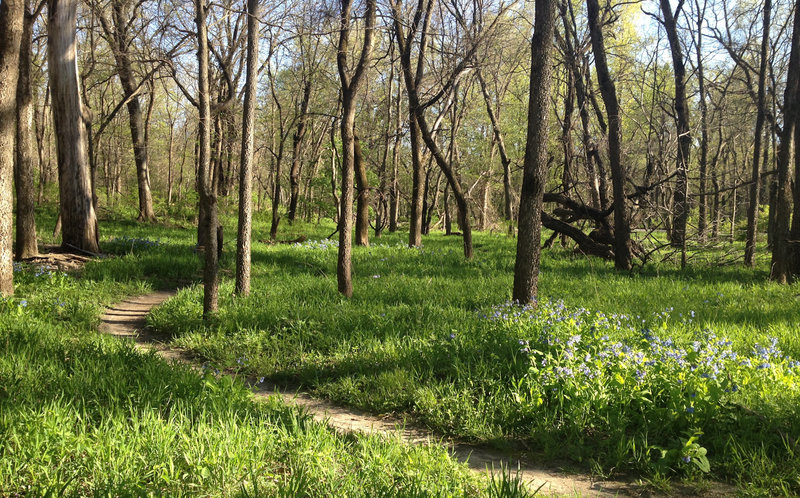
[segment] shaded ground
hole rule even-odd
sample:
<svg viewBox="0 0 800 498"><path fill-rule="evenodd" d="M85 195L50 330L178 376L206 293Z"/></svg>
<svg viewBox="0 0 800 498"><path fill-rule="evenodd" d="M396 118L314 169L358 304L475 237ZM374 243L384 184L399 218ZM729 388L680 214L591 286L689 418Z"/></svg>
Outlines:
<svg viewBox="0 0 800 498"><path fill-rule="evenodd" d="M278 396L287 404L298 406L316 419L341 432L378 433L389 435L397 435L410 444L446 444L454 458L466 463L473 471L483 473L504 468L519 469L519 477L533 490L539 489L544 494L589 496L650 496L655 494L652 489L638 482L618 480L598 480L588 475L563 473L556 469L526 461L524 457L488 448L465 444L452 440L445 440L425 430L392 417L380 417L333 404L287 386L281 386L258 384L257 379L247 379L256 398ZM108 334L133 340L139 349L146 351L153 350L164 359L186 363L200 370L202 365L183 350L169 347L162 338L150 332L145 325L148 312L174 295L174 291L161 291L129 298L109 308L103 316L100 330ZM710 489L701 489L674 483L670 494L689 496L728 496L736 493L735 488L724 484L714 484Z"/></svg>
<svg viewBox="0 0 800 498"><path fill-rule="evenodd" d="M49 271L59 271L68 272L80 270L84 267L87 262L94 258L88 254L81 254L64 250L59 246L40 245L39 248L39 255L23 260L23 262L32 266L36 266Z"/></svg>

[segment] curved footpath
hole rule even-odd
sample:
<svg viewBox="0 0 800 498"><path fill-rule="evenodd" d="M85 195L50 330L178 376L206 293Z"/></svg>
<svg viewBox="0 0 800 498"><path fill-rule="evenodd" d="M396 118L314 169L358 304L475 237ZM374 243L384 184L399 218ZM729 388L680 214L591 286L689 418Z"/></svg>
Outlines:
<svg viewBox="0 0 800 498"><path fill-rule="evenodd" d="M399 434L402 439L410 444L446 444L454 458L466 463L474 472L485 473L505 467L519 470L519 476L532 491L541 488L539 493L546 495L589 496L653 496L652 490L632 481L613 481L597 480L588 475L567 474L525 461L493 449L443 439L422 428L408 426L401 421L390 417L380 417L337 405L328 401L314 398L303 392L290 393L281 391L279 386L258 385L251 380L251 388L256 399L278 396L287 404L299 407L321 422L340 432L379 433L389 435ZM188 364L199 369L200 365L183 350L170 347L148 332L145 319L151 310L174 295L174 291L160 291L140 296L131 297L108 308L101 319L100 331L117 337L132 339L138 348L146 351L153 350L164 359ZM716 484L702 494L706 496L729 496L736 493L735 488L724 484ZM671 495L697 496L699 490L675 483Z"/></svg>

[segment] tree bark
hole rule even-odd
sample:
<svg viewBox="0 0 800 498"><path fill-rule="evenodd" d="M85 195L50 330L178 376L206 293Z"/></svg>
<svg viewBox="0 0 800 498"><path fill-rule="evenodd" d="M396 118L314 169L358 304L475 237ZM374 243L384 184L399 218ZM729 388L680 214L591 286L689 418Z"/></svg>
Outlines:
<svg viewBox="0 0 800 498"><path fill-rule="evenodd" d="M607 61L604 41L599 16L599 4L597 0L587 0L588 21L599 85L605 106L608 119L608 137L609 159L612 177L612 187L614 195L614 241L615 267L619 270L630 270L632 265L631 254L630 229L624 189L626 173L621 161L621 119L615 84L611 77Z"/></svg>
<svg viewBox="0 0 800 498"><path fill-rule="evenodd" d="M799 102L800 97L800 10L795 8L789 61L788 66L783 108L784 116L780 137L777 162L778 180L773 247L770 278L778 283L787 284L793 280L790 255L792 249L789 237L789 223L791 212L791 193L790 186L791 182L790 167L796 144L795 128L797 127L800 116Z"/></svg>
<svg viewBox="0 0 800 498"><path fill-rule="evenodd" d="M688 198L689 194L688 185L688 169L690 157L692 139L690 134L688 101L686 94L686 74L683 53L677 29L676 17L680 12L673 13L669 0L659 0L662 13L664 17L663 21L670 47L673 64L675 88L674 108L676 115L679 148L677 158L677 183L674 193L674 217L671 241L674 247L684 247L686 240L686 227L689 213Z"/></svg>
<svg viewBox="0 0 800 498"><path fill-rule="evenodd" d="M127 106L137 177L139 209L137 220L142 221L150 221L155 220L152 195L150 188L147 149L148 145L145 134L141 104L139 98L136 94L140 86L134 80L130 49L132 42L128 28L132 14L130 0L115 0L112 4L112 12L113 26L103 15L99 16L101 23L112 46L116 69L123 91L123 99L127 100Z"/></svg>
<svg viewBox="0 0 800 498"><path fill-rule="evenodd" d="M425 118L425 110L419 99L418 89L423 77L424 59L424 52L427 45L426 36L433 5L431 1L419 3L407 36L404 32L399 0L392 3L393 24L400 53L400 60L408 97L411 118L412 152L412 164L415 146L414 141L415 136L422 139L447 179L458 207L459 224L462 226L464 254L467 259L472 258L472 238L469 205L453 166L446 159L435 140L433 133ZM412 230L410 236L410 247L417 236L414 230L416 222L421 233L422 225L422 200L416 198L412 193ZM424 188L424 178L422 177L421 164L417 164L414 170L414 187L421 196ZM412 43L419 28L421 35L418 48L416 70L412 72L411 61ZM413 213L418 204L420 209L417 213ZM471 55L465 60L471 60Z"/></svg>
<svg viewBox="0 0 800 498"><path fill-rule="evenodd" d="M254 137L257 83L258 45L258 28L259 5L258 0L247 0L247 67L243 115L239 194L235 292L239 295L247 296L250 292L252 204L252 177L254 146Z"/></svg>
<svg viewBox="0 0 800 498"><path fill-rule="evenodd" d="M209 80L209 59L208 36L206 22L207 10L204 0L195 0L195 22L197 26L198 55L198 68L199 146L198 170L200 193L200 203L205 213L200 217L201 229L203 233L205 258L204 277L203 319L208 321L218 309L219 282L218 277L217 198L212 179L213 173L211 166L211 114Z"/></svg>
<svg viewBox="0 0 800 498"><path fill-rule="evenodd" d="M349 74L347 60L352 19L352 0L341 0L340 23L340 32L337 56L337 66L341 84L342 106L342 116L340 124L340 130L342 142L342 181L340 202L341 206L339 220L339 242L337 266L338 291L348 298L353 294L351 257L353 213L353 178L355 166L355 119L357 94L364 81L364 75L371 60L376 12L376 0L366 0L365 31L360 57L353 74Z"/></svg>
<svg viewBox="0 0 800 498"><path fill-rule="evenodd" d="M27 7L24 17L19 59L19 75L16 92L16 158L14 166L14 179L17 201L16 237L15 255L17 259L25 259L38 255L38 249L34 208L35 204L35 195L33 157L32 121L33 115L30 75L31 70L33 26L35 18L31 8Z"/></svg>
<svg viewBox="0 0 800 498"><path fill-rule="evenodd" d="M99 252L97 221L92 198L92 188L89 168L84 108L80 95L77 67L77 52L76 21L78 0L48 0L48 65L52 91L52 106L58 162L60 197L60 213L62 221L62 243L65 248L74 248L91 252Z"/></svg>
<svg viewBox="0 0 800 498"><path fill-rule="evenodd" d="M308 110L310 103L312 87L312 83L310 79L304 85L303 93L298 120L297 128L293 137L293 154L292 165L290 171L290 202L287 217L289 223L293 223L295 219L299 197L300 176L302 163L302 148L304 140L306 134Z"/></svg>
<svg viewBox="0 0 800 498"><path fill-rule="evenodd" d="M702 27L706 11L707 1L705 0L701 9L699 1L696 1L698 30L696 44L696 54L698 78L698 97L701 114L701 131L699 173L699 207L698 234L701 242L705 242L707 238L707 231L708 203L706 190L707 186L707 173L709 141L708 116L706 97L704 66L702 51L703 32Z"/></svg>
<svg viewBox="0 0 800 498"><path fill-rule="evenodd" d="M745 247L745 266L755 267L755 254L757 239L757 228L760 199L761 179L760 163L762 159L761 155L763 130L766 116L766 78L768 59L772 1L764 0L763 29L760 51L760 62L758 78L757 109L753 149L752 173L749 194L749 199L746 242Z"/></svg>
<svg viewBox="0 0 800 498"><path fill-rule="evenodd" d="M369 247L369 190L366 167L366 163L364 159L360 141L357 135L354 135L354 166L357 192L356 207L356 228L355 239L356 245Z"/></svg>
<svg viewBox="0 0 800 498"><path fill-rule="evenodd" d="M0 4L0 79L3 83L0 87L0 296L8 296L14 293L13 277L12 234L12 215L13 209L12 180L14 169L14 152L16 113L16 92L19 73L20 47L24 29L25 0L3 0Z"/></svg>
<svg viewBox="0 0 800 498"><path fill-rule="evenodd" d="M519 227L515 265L512 299L521 305L536 301L538 293L539 264L541 249L542 204L548 164L547 151L548 126L551 102L550 98L552 46L555 29L555 17L556 7L555 0L535 0L535 9L534 32L531 43L531 65L527 139L523 167L523 181L519 212Z"/></svg>

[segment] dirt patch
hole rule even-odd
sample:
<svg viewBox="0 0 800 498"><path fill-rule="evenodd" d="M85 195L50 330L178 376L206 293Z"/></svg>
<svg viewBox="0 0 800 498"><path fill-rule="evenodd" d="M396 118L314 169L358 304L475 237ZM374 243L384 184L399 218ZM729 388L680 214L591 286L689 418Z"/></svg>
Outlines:
<svg viewBox="0 0 800 498"><path fill-rule="evenodd" d="M645 484L632 480L601 480L585 474L568 474L557 469L531 461L524 456L443 438L398 418L377 416L315 398L297 388L289 389L285 386L259 384L256 379L247 379L256 399L279 396L284 403L301 408L317 420L340 432L353 433L396 435L409 444L437 444L446 446L454 458L466 463L473 472L490 473L505 468L518 472L518 476L532 490L539 489L539 494L577 496L658 496L667 494L655 492ZM147 351L154 350L162 358L187 364L200 371L203 366L184 350L169 347L163 338L152 333L145 327L148 312L174 295L175 291L161 291L127 299L109 308L103 316L100 331L114 336L133 340L138 348ZM736 488L722 483L715 483L704 489L678 483L673 485L670 496L701 496L722 497L736 494Z"/></svg>

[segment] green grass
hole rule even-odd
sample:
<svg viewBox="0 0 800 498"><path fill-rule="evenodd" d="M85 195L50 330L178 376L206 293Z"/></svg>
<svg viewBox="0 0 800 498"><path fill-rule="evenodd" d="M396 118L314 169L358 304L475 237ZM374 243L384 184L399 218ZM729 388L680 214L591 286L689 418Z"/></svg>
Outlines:
<svg viewBox="0 0 800 498"><path fill-rule="evenodd" d="M450 458L443 446L411 446L391 437L339 435L275 400L256 403L243 383L226 376L201 375L182 365L169 365L153 354L141 354L129 343L94 332L102 306L132 294L145 292L174 278L187 279L199 268L186 231L148 226L140 228L123 222L105 221L103 246L124 256L91 262L78 276L20 266L15 273L16 295L0 302L0 495L54 496L58 495L131 496L136 495L205 496L526 496L509 475L484 481ZM154 246L109 239L124 234L129 237L158 234L162 244Z"/></svg>
<svg viewBox="0 0 800 498"><path fill-rule="evenodd" d="M151 325L173 335L175 344L189 349L214 365L288 384L299 383L332 400L377 413L407 414L440 433L497 445L534 448L544 456L604 474L633 471L655 479L661 475L701 477L707 452L712 477L734 481L744 490L769 493L800 492L800 458L795 454L800 425L795 407L800 400L794 371L784 356L800 359L798 286L783 287L767 283L766 256L755 271L735 266L714 267L712 255L683 271L669 264L649 265L631 275L617 273L609 263L576 255L562 249L546 250L542 261L541 303L564 301L564 317L583 307L589 311L578 324L568 321L549 326L541 311L518 321L483 319L510 297L515 242L502 235L475 234L476 256L472 262L462 258L459 238L435 234L425 238L423 249L406 249L404 232L373 240L372 248L354 248L354 297L346 301L335 290L335 247L311 243L302 246L253 244L253 292L249 298L232 298L232 279L223 279L220 313L211 325L201 323L201 287L191 286L151 315ZM730 364L714 383L699 374L680 379L678 365L660 364L639 383L633 363L598 365L602 375L588 383L560 381L558 395L543 392L541 359L552 358L561 369L581 366L568 362L562 344L575 333L585 337L577 352L595 354L617 341L653 357L641 331L645 326L687 352L696 340L709 347L720 338L731 339L731 353L749 355L754 347L776 337L782 354L767 371ZM312 242L333 232L333 226L284 226L284 240L306 233ZM607 342L589 331L606 323L593 311L614 315ZM266 218L257 218L254 239L266 239ZM546 326L550 337L561 339L562 349L542 341ZM232 250L228 250L222 265L229 276L232 268ZM697 416L683 411L694 402L699 394ZM623 385L614 386L615 375L622 372ZM521 340L536 353L522 353ZM234 233L231 219L225 233ZM686 361L696 366L699 356Z"/></svg>

